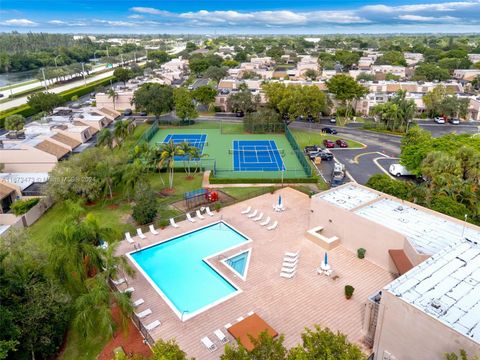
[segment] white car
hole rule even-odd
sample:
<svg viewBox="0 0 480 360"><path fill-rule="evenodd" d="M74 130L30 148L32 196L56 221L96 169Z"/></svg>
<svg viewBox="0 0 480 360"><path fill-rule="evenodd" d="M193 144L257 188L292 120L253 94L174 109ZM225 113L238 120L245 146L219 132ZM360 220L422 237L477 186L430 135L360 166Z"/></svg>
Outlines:
<svg viewBox="0 0 480 360"><path fill-rule="evenodd" d="M435 117L434 120L437 124L445 124L445 119L442 117Z"/></svg>
<svg viewBox="0 0 480 360"><path fill-rule="evenodd" d="M391 164L389 168L389 173L397 177L404 176L412 175L403 165L399 164Z"/></svg>
<svg viewBox="0 0 480 360"><path fill-rule="evenodd" d="M330 122L331 123L336 123L336 119L337 118L333 117L329 120Z"/></svg>

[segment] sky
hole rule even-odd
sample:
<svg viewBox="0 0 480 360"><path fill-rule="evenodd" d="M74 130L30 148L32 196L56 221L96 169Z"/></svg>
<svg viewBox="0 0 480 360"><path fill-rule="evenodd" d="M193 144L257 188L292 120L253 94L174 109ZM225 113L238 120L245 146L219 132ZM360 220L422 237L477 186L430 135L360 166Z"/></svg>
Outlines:
<svg viewBox="0 0 480 360"><path fill-rule="evenodd" d="M352 33L458 33L480 32L480 0L460 0L456 1L424 0L328 0L222 0L75 0L0 0L0 32L20 31L67 33L146 34L166 33L179 34L309 34Z"/></svg>

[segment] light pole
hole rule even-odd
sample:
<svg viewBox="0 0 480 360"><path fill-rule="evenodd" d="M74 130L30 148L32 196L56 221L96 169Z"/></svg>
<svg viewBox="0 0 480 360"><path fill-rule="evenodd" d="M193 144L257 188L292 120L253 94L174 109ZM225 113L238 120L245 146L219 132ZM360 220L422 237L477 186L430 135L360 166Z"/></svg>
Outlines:
<svg viewBox="0 0 480 360"><path fill-rule="evenodd" d="M146 60L148 63L148 49L145 49L146 53Z"/></svg>
<svg viewBox="0 0 480 360"><path fill-rule="evenodd" d="M466 213L464 216L464 222L462 231L462 235L461 237L463 240L464 236L465 228L467 222L468 216Z"/></svg>
<svg viewBox="0 0 480 360"><path fill-rule="evenodd" d="M99 50L95 50L93 54L94 62L96 61L96 52Z"/></svg>
<svg viewBox="0 0 480 360"><path fill-rule="evenodd" d="M122 66L123 67L124 66L123 53L120 53L121 60Z"/></svg>
<svg viewBox="0 0 480 360"><path fill-rule="evenodd" d="M43 77L45 89L48 90L46 79L45 75L44 68L41 68L41 70Z"/></svg>
<svg viewBox="0 0 480 360"><path fill-rule="evenodd" d="M83 61L81 64L82 66L82 73L84 81L84 85L86 86L88 84L86 84L85 69Z"/></svg>
<svg viewBox="0 0 480 360"><path fill-rule="evenodd" d="M57 68L58 67L57 62L57 58L61 56L62 55L57 55L54 59L55 67Z"/></svg>
<svg viewBox="0 0 480 360"><path fill-rule="evenodd" d="M409 128L411 123L412 123L412 120L408 120L406 129L406 133L408 133Z"/></svg>
<svg viewBox="0 0 480 360"><path fill-rule="evenodd" d="M134 62L137 63L136 51L134 51Z"/></svg>

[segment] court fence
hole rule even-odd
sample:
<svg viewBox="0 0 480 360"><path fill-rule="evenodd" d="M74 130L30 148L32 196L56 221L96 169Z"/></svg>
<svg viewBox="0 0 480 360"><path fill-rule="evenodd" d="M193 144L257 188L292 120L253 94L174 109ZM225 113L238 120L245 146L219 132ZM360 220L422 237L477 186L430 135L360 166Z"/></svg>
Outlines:
<svg viewBox="0 0 480 360"><path fill-rule="evenodd" d="M224 184L247 183L316 183L319 179L314 176L307 176L303 170L266 171L236 171L229 169L220 169L216 168L211 173L209 180L211 184Z"/></svg>
<svg viewBox="0 0 480 360"><path fill-rule="evenodd" d="M249 133L256 134L262 134L275 133L280 134L285 132L285 124L277 122L263 122L245 121L244 119L243 125L244 131Z"/></svg>
<svg viewBox="0 0 480 360"><path fill-rule="evenodd" d="M137 145L143 145L141 144L147 143L154 137L159 128L158 123L158 121L155 121L150 127L150 128L145 131L141 136L137 142Z"/></svg>
<svg viewBox="0 0 480 360"><path fill-rule="evenodd" d="M310 177L312 176L312 169L305 156L303 152L300 148L293 135L288 127L289 126L285 126L285 135L291 146L298 160L302 166L305 172L306 175Z"/></svg>

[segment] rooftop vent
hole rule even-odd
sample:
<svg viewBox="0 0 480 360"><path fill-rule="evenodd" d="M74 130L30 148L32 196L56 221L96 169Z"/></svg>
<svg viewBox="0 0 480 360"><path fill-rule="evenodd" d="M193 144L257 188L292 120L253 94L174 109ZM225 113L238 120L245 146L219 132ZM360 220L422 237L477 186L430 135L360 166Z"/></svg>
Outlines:
<svg viewBox="0 0 480 360"><path fill-rule="evenodd" d="M426 308L426 312L433 314L437 316L440 316L446 312L446 306L437 299L432 299L432 301L428 304Z"/></svg>

